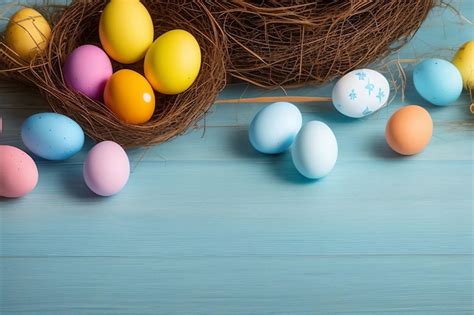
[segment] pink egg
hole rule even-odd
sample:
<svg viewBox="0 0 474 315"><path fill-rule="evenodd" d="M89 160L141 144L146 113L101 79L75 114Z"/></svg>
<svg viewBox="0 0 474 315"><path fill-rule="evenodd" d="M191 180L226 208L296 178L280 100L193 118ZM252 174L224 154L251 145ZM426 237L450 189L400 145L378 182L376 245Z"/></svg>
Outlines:
<svg viewBox="0 0 474 315"><path fill-rule="evenodd" d="M99 47L92 45L84 45L75 49L67 58L64 65L63 72L64 78L66 83L70 89L77 91L95 100L101 100L103 96L103 92L107 81L113 73L112 63L106 53Z"/></svg>
<svg viewBox="0 0 474 315"><path fill-rule="evenodd" d="M23 151L15 147L6 145L0 145L0 196L2 197L15 198L23 196L29 193L36 187L38 180L38 171L35 163L29 155Z"/></svg>
<svg viewBox="0 0 474 315"><path fill-rule="evenodd" d="M83 172L85 182L88 187L95 193L102 196L111 196L121 191L128 181L130 170L130 166L128 156L121 146L114 142L110 141L104 141L97 144L90 150L84 163Z"/></svg>

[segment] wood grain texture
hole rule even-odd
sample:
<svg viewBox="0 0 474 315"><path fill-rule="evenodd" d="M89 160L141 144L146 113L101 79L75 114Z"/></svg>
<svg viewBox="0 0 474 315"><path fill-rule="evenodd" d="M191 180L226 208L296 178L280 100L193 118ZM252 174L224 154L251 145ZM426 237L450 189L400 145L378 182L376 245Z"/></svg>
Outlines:
<svg viewBox="0 0 474 315"><path fill-rule="evenodd" d="M0 314L473 314L474 250L474 116L469 113L470 96L465 92L455 105L444 108L431 106L417 96L410 80L413 64L404 64L409 79L404 102L398 96L389 106L366 118L355 120L343 117L328 103L299 103L305 121L321 119L333 128L339 144L339 159L333 172L325 179L314 182L306 180L295 171L288 153L277 156L261 155L251 148L247 139L248 124L257 111L266 104L216 104L207 116L185 135L156 147L135 149L128 152L132 165L132 175L124 191L111 199L93 196L82 181L82 164L92 141L88 140L82 152L65 162L50 162L35 158L40 172L38 188L26 197L15 200L0 199ZM391 58L451 57L459 45L473 37L473 27L447 9L437 8L407 47ZM400 157L389 150L384 139L385 123L392 113L405 104L420 104L429 110L435 124L434 135L429 147L421 154L411 157ZM30 115L48 108L36 91L11 82L0 82L0 115L4 120L0 143L24 148L19 137L21 122ZM227 87L219 97L225 99L283 96L329 97L332 85L285 91L265 91L237 83ZM474 20L474 8L471 1L451 2L467 19Z"/></svg>

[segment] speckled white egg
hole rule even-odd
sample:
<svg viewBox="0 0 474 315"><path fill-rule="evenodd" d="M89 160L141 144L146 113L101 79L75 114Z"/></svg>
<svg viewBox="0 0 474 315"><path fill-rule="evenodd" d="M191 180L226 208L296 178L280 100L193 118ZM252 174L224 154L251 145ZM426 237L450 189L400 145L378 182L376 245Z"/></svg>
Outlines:
<svg viewBox="0 0 474 315"><path fill-rule="evenodd" d="M389 99L390 89L389 84L386 78L380 73L374 70L368 69L360 69L351 71L342 77L335 85L333 89L332 96L333 104L338 111L347 116L354 118L360 118L371 114L385 105Z"/></svg>
<svg viewBox="0 0 474 315"><path fill-rule="evenodd" d="M292 156L293 162L297 170L304 176L311 179L319 179L329 174L335 165L338 157L338 147L336 138L333 132L328 125L320 121L310 121L302 127L296 138L292 148Z"/></svg>

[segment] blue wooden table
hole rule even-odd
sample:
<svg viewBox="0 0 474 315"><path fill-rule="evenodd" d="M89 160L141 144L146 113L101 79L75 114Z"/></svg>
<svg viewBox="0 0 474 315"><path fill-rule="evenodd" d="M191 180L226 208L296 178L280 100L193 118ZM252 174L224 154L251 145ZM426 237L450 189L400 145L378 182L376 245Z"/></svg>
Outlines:
<svg viewBox="0 0 474 315"><path fill-rule="evenodd" d="M40 177L36 191L23 198L14 200L0 199L0 314L327 314L331 313L354 314L473 314L473 242L474 116L468 111L469 95L465 92L456 104L443 108L431 106L417 96L409 77L414 63L403 63L408 77L405 100L399 94L391 104L367 118L356 120L343 117L329 103L298 104L306 121L320 119L332 127L339 142L339 159L333 172L325 179L315 182L307 181L296 172L288 153L273 157L259 154L249 146L246 130L253 116L264 104L216 104L205 119L185 135L159 146L128 151L133 170L128 185L119 195L111 198L96 197L86 187L82 178L82 164L92 141L76 156L64 162L49 162L37 159ZM472 25L450 9L436 8L410 43L398 54L388 59L434 57L451 58L458 46L474 37ZM428 109L434 120L434 133L431 143L423 153L410 157L397 156L387 146L384 139L385 124L392 113L404 104L419 104ZM47 110L46 104L35 91L11 82L0 82L0 111L4 124L0 142L24 148L19 135L21 122L31 114ZM220 94L221 99L245 97L284 95L284 91L266 91L238 84L229 86ZM286 91L289 95L312 96L330 96L332 84ZM474 21L474 4L468 0L451 2L465 18Z"/></svg>

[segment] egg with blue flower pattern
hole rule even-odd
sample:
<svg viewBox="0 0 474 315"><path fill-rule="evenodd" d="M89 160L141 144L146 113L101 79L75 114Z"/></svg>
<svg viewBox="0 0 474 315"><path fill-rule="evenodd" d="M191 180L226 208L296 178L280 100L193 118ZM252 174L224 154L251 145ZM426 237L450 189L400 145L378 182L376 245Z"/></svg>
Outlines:
<svg viewBox="0 0 474 315"><path fill-rule="evenodd" d="M348 73L338 80L333 89L332 96L332 100L335 107L340 113L353 118L360 118L369 115L378 110L386 104L388 100L390 92L389 84L386 78L380 73L374 70L368 69L358 69Z"/></svg>

